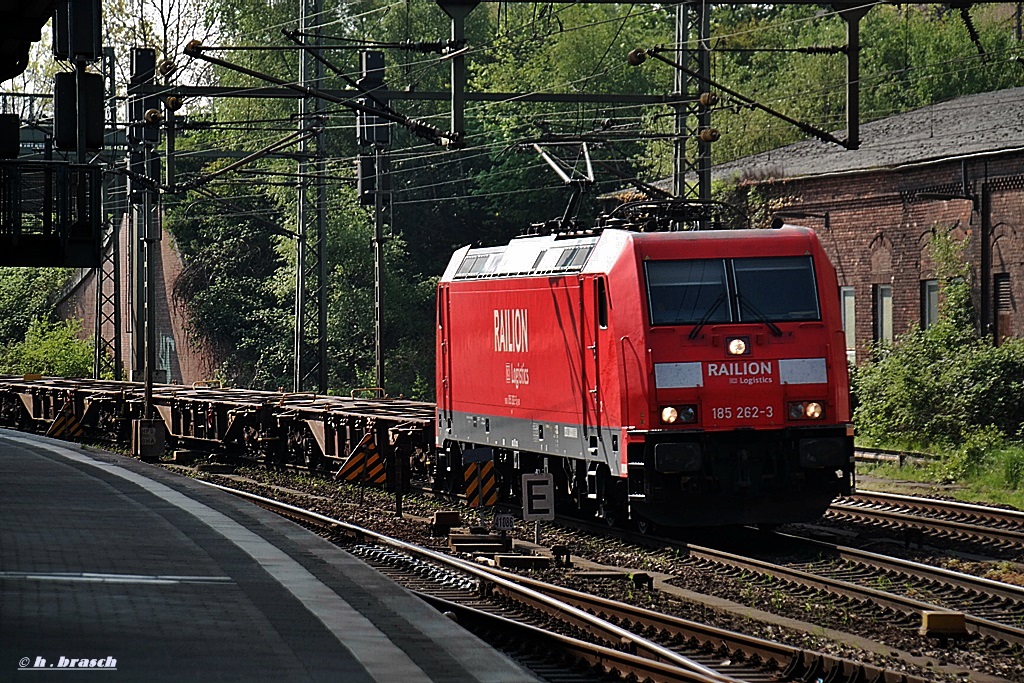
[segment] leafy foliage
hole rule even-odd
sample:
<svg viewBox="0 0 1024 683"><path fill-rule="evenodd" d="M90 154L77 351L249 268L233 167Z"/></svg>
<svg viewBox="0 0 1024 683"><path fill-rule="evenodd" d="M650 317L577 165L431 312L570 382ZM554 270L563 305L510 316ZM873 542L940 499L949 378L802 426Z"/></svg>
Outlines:
<svg viewBox="0 0 1024 683"><path fill-rule="evenodd" d="M872 360L856 370L854 384L857 405L854 416L859 435L876 443L912 443L948 451L952 454L944 463L944 474L951 479L957 479L983 466L987 455L999 449L1006 438L1024 436L1024 408L1018 400L1024 388L1024 340L1008 340L998 347L976 333L966 266L961 260L960 245L941 233L932 239L932 255L942 279L939 322L925 330L915 329L898 338L894 344L878 344Z"/></svg>
<svg viewBox="0 0 1024 683"><path fill-rule="evenodd" d="M1015 62L1018 52L1005 12L995 6L977 6L971 9L972 24L976 25L984 57L974 43L958 11L927 5L874 6L861 21L861 121L869 121L961 96L1024 84L1024 74ZM716 80L775 109L828 132L845 130L845 59L842 54L806 54L789 51L767 52L759 50L839 47L845 44L845 23L837 13L827 12L814 5L715 7L712 32L717 37L713 68ZM714 124L724 135L714 146L715 162L726 161L797 141L803 136L797 129L762 112L745 108L726 98L714 115Z"/></svg>
<svg viewBox="0 0 1024 683"><path fill-rule="evenodd" d="M82 321L75 319L53 323L53 301L68 279L70 270L57 268L0 268L0 372L14 374L37 373L56 376L85 377L92 375L94 351L92 341L78 338L82 331Z"/></svg>
<svg viewBox="0 0 1024 683"><path fill-rule="evenodd" d="M244 198L233 198L229 204L207 197L188 197L168 214L166 225L174 236L177 248L185 263L185 269L175 284L174 297L187 305L190 315L189 332L197 342L201 340L211 352L223 378L237 385L255 388L275 388L288 385L290 324L285 314L286 304L275 290L273 278L282 263L273 229L276 206L268 198L256 195Z"/></svg>
<svg viewBox="0 0 1024 683"><path fill-rule="evenodd" d="M0 372L11 374L37 373L49 376L74 378L91 376L93 371L94 345L92 339L79 339L82 327L81 321L74 319L52 323L36 320L30 323L23 340L7 348L0 356Z"/></svg>
<svg viewBox="0 0 1024 683"><path fill-rule="evenodd" d="M0 343L9 344L23 339L32 321L40 319L48 320L52 313L51 301L67 281L70 270L54 268L0 268Z"/></svg>

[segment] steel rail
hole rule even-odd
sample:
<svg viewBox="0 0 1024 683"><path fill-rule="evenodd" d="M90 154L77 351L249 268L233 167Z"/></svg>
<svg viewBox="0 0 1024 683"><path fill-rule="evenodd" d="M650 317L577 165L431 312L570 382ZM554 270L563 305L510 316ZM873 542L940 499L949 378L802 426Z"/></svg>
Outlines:
<svg viewBox="0 0 1024 683"><path fill-rule="evenodd" d="M875 503L909 507L943 513L948 512L1017 527L1024 529L1024 511L997 508L960 501L945 500L866 490L858 490L855 494L845 498L851 501L871 504Z"/></svg>
<svg viewBox="0 0 1024 683"><path fill-rule="evenodd" d="M879 509L851 503L834 502L826 512L826 516L849 516L866 518L919 528L939 534L973 538L985 538L1002 543L1018 546L1024 546L1024 531L983 526L974 523L934 518L927 518L908 513Z"/></svg>
<svg viewBox="0 0 1024 683"><path fill-rule="evenodd" d="M810 572L709 548L689 545L689 556L778 578L788 582L840 596L862 599L883 607L905 614L922 614L927 611L948 611L937 605L845 581L817 575ZM965 620L969 630L980 635L1016 645L1024 645L1024 629L1019 628L965 613Z"/></svg>
<svg viewBox="0 0 1024 683"><path fill-rule="evenodd" d="M1024 604L1024 587L1006 583L900 558L875 553L860 549L837 545L816 539L776 532L777 536L813 545L830 552L840 559L936 582L949 584L987 596Z"/></svg>
<svg viewBox="0 0 1024 683"><path fill-rule="evenodd" d="M857 462L874 463L890 463L894 462L902 465L907 462L916 463L923 463L938 460L938 456L926 453L859 447L855 447L855 458Z"/></svg>
<svg viewBox="0 0 1024 683"><path fill-rule="evenodd" d="M482 621L489 621L494 626L523 633L526 640L538 642L545 640L555 641L561 649L578 660L586 662L607 672L614 670L630 672L640 680L663 681L684 681L690 683L719 683L723 679L709 677L687 670L680 672L679 668L610 648L572 638L561 634L549 632L534 626L514 621L500 616L413 590L417 595L440 610L453 613L461 617Z"/></svg>
<svg viewBox="0 0 1024 683"><path fill-rule="evenodd" d="M376 543L398 549L410 554L426 558L470 575L516 597L520 602L533 605L558 615L564 621L580 628L608 642L626 645L640 656L658 663L675 667L690 674L695 674L715 683L740 683L735 679L724 675L680 654L625 629L593 616L578 608L552 598L479 566L449 555L418 546L350 523L254 494L198 480L203 484L232 494L291 517L306 521L335 530L342 530L356 538L371 539ZM699 680L691 678L683 678L679 680Z"/></svg>
<svg viewBox="0 0 1024 683"><path fill-rule="evenodd" d="M276 512L318 525L345 528L359 538L369 537L380 543L445 564L461 572L465 571L493 585L492 592L498 592L545 612L550 612L551 603L530 594L535 592L555 600L555 605L570 606L599 617L603 627L607 618L617 619L625 623L642 624L644 629L657 631L662 638L697 643L715 649L725 646L732 652L742 652L747 661L775 662L780 679L805 680L809 676L826 680L863 681L898 680L904 683L923 683L923 679L901 673L892 678L893 672L876 667L734 632L551 584L497 569L475 565L376 533L354 525L252 494L203 482L260 504ZM607 653L598 652L585 660L600 666L615 650L609 648ZM625 635L613 632L639 652L643 651L637 644L637 636L627 630ZM560 636L572 648L594 649L595 645ZM709 668L713 681L732 680ZM663 662L650 673L664 673ZM704 671L696 671L697 676L705 676Z"/></svg>
<svg viewBox="0 0 1024 683"><path fill-rule="evenodd" d="M657 612L641 607L608 599L498 570L489 570L495 573L593 613L627 622L643 624L644 628L657 630L664 637L688 641L693 640L716 647L725 644L732 652L737 650L766 662L775 662L781 671L792 671L797 668L816 671L827 680L861 681L885 680L885 671L879 668L783 644L729 631L712 626ZM902 680L906 683L924 680L904 675Z"/></svg>

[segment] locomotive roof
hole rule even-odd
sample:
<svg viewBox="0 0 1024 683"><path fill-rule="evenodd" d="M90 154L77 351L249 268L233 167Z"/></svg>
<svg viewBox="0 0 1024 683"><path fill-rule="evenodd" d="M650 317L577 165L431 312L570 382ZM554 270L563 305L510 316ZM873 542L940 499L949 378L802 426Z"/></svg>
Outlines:
<svg viewBox="0 0 1024 683"><path fill-rule="evenodd" d="M652 232L648 233L616 229L607 229L596 235L569 238L552 235L516 238L507 245L473 248L468 245L454 253L441 281L453 281L516 277L527 277L585 272L606 272L630 243L682 241L761 240L814 235L813 229L796 226L785 226L778 229Z"/></svg>

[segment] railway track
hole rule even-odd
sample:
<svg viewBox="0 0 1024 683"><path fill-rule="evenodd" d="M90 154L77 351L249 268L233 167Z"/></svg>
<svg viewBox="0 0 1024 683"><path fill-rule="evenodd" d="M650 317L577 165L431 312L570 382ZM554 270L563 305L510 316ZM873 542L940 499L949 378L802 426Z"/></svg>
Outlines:
<svg viewBox="0 0 1024 683"><path fill-rule="evenodd" d="M1001 549L1024 549L1024 512L998 509L959 502L867 491L835 501L826 514L827 518L865 521L878 526L895 530L917 530L944 538L991 545Z"/></svg>
<svg viewBox="0 0 1024 683"><path fill-rule="evenodd" d="M683 565L710 573L728 575L745 582L762 581L798 598L824 594L836 605L845 604L847 609L863 612L869 618L892 622L904 629L915 628L922 623L922 615L927 612L963 611L968 632L988 640L990 647L1024 647L1024 588L900 559L785 534L775 534L780 540L774 547L795 542L806 546L801 555L818 559L781 563L704 546L659 539L667 549L660 553L667 561L670 573L683 574ZM649 543L651 538L630 537L636 543Z"/></svg>
<svg viewBox="0 0 1024 683"><path fill-rule="evenodd" d="M932 610L951 610L963 613L969 629L982 636L1014 645L1024 646L1024 587L1018 586L898 558L800 537L778 534L782 537L810 546L811 551L826 557L790 566L811 574L867 588L880 589L889 594L901 595L921 603L921 612L930 604ZM898 607L891 603L887 606Z"/></svg>
<svg viewBox="0 0 1024 683"><path fill-rule="evenodd" d="M914 683L922 679L715 628L469 562L315 513L255 495L227 488L223 489L317 529L336 540L343 539L352 552L448 612L455 614L462 623L481 623L485 630L503 634L504 643L513 632L521 650L529 643L544 638L543 648L575 662L572 668L583 667L592 677L594 670L656 681L807 681L840 680L852 683L875 681Z"/></svg>
<svg viewBox="0 0 1024 683"><path fill-rule="evenodd" d="M364 433L375 432L379 442L410 448L409 434L425 435L432 425L433 412L428 405L334 397L230 391L212 387L160 387L158 410L170 411L165 420L178 444L216 444L216 449L234 448L267 456L267 460L316 469L308 457L319 449L335 458L345 455ZM1019 647L1024 639L1011 613L1021 614L1019 596L993 596L978 588L954 587L937 579L919 577L909 582L900 577L904 570L886 569L862 562L851 568L850 558L833 564L811 562L787 568L737 556L737 560L708 557L712 549L691 547L686 553L709 573L739 572L747 580L759 576L778 583L797 596L809 591L838 597L873 619L894 621L906 630L914 627L922 612L939 608L963 610L971 632L987 641ZM931 515L926 532L955 539L978 539L977 528L985 527L988 543L1003 548L1021 548L1019 521L1012 514L1001 520L985 519L980 508L937 513L938 504L949 507L944 500L914 504ZM923 529L910 503L887 494L880 499L872 494L838 501L836 514L879 519L876 524L903 529ZM19 391L11 400L18 402L18 412L6 404L4 410L21 415L21 408L31 408L31 428L37 431L54 420L73 385L63 381L23 384L14 379ZM85 419L101 408L113 408L126 397L124 383L101 384L73 396L82 403L75 411ZM605 634L588 642L588 646L619 647L622 637ZM700 647L682 659L699 663ZM742 649L730 661L748 661ZM102 420L94 420L94 429L104 428ZM901 585L902 596L888 590ZM705 675L699 667L686 671ZM852 511L841 508L853 500ZM415 419L409 419L409 409L414 408ZM126 413L138 414L137 406ZM587 666L604 666L593 661Z"/></svg>

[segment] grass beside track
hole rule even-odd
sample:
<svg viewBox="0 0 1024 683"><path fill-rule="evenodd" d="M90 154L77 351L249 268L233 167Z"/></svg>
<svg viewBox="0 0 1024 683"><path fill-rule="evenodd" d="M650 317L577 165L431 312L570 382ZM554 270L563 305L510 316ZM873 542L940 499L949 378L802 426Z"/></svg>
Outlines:
<svg viewBox="0 0 1024 683"><path fill-rule="evenodd" d="M939 460L923 463L907 462L901 466L897 463L857 464L858 486L868 489L952 498L966 502L1011 507L1024 510L1024 447L1012 443L966 454L961 451L939 454Z"/></svg>

